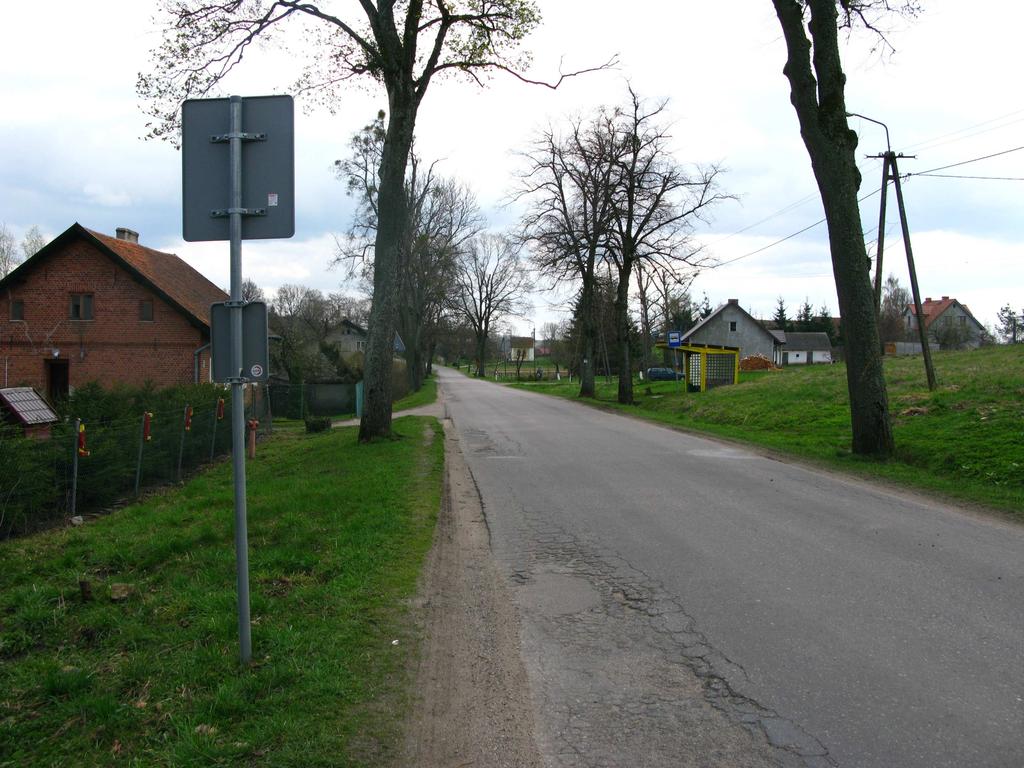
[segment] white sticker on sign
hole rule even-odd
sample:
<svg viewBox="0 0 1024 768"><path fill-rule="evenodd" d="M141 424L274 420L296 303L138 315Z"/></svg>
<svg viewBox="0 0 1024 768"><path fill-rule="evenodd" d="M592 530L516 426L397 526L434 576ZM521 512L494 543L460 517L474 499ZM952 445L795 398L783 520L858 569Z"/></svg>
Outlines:
<svg viewBox="0 0 1024 768"><path fill-rule="evenodd" d="M254 378L258 378L262 377L263 373L263 367L258 364L254 364L250 370L251 376Z"/></svg>
<svg viewBox="0 0 1024 768"><path fill-rule="evenodd" d="M268 193L268 207L274 207L278 206L279 197L278 193Z"/></svg>

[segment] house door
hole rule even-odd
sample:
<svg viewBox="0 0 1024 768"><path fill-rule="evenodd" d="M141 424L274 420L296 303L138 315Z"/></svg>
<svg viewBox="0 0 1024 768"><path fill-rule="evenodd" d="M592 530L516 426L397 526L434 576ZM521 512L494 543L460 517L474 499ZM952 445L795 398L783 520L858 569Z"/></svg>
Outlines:
<svg viewBox="0 0 1024 768"><path fill-rule="evenodd" d="M45 360L46 370L47 392L48 398L51 404L67 398L69 394L69 362L65 360Z"/></svg>

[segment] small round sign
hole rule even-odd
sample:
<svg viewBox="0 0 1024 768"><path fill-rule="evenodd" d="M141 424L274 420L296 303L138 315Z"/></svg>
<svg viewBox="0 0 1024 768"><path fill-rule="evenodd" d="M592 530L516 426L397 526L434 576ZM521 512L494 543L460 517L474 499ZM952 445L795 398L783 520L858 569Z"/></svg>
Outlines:
<svg viewBox="0 0 1024 768"><path fill-rule="evenodd" d="M262 377L264 371L262 365L258 364L254 364L250 370L251 376L254 378L258 378Z"/></svg>

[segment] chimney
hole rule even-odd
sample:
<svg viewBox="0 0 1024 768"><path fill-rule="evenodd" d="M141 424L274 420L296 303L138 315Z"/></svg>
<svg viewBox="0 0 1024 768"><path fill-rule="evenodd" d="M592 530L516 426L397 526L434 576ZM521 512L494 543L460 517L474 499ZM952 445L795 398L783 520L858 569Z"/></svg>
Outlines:
<svg viewBox="0 0 1024 768"><path fill-rule="evenodd" d="M730 298L729 300L728 298L728 304L733 305L738 305L738 299L734 298Z"/></svg>
<svg viewBox="0 0 1024 768"><path fill-rule="evenodd" d="M116 230L116 239L138 244L139 233L131 229L124 227L118 227Z"/></svg>
<svg viewBox="0 0 1024 768"><path fill-rule="evenodd" d="M932 298L931 297L927 297L924 301L926 303L930 303L932 302Z"/></svg>
<svg viewBox="0 0 1024 768"><path fill-rule="evenodd" d="M942 300L944 301L948 301L949 300L949 296L942 296Z"/></svg>

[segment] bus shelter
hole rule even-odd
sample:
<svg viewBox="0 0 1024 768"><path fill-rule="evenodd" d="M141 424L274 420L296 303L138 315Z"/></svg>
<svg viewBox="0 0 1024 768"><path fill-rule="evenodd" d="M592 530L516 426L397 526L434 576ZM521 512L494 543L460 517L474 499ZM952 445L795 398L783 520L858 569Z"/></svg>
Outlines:
<svg viewBox="0 0 1024 768"><path fill-rule="evenodd" d="M716 387L738 383L739 371L740 348L735 347L698 343L673 344L670 336L669 340L657 342L656 346L661 349L669 349L675 353L675 369L686 383L689 392L703 392Z"/></svg>

